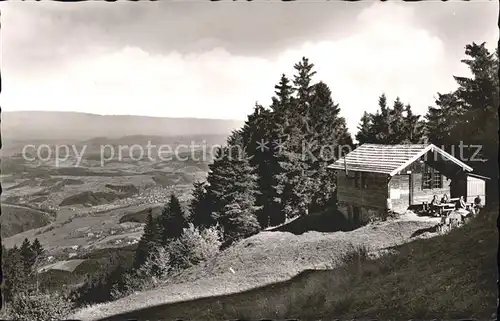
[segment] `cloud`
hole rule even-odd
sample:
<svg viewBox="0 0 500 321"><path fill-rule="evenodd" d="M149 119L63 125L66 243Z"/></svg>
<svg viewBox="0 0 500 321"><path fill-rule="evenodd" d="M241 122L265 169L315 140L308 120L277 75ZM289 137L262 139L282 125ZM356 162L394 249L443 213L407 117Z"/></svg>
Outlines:
<svg viewBox="0 0 500 321"><path fill-rule="evenodd" d="M414 21L413 8L403 5L375 3L358 15L355 30L348 36L338 39L307 42L290 48L273 57L248 56L233 54L221 47L206 51L188 54L172 51L166 54L157 53L132 45L119 48L94 45L88 52L94 53L66 60L57 67L29 75L13 70L3 73L4 79L2 106L4 110L67 110L105 114L129 114L159 116L244 119L251 111L256 101L268 105L274 90L274 86L283 72L292 76L294 64L304 56L308 57L316 66L318 73L315 80L324 80L332 90L334 100L340 103L342 115L347 118L349 128L353 134L363 111L375 111L377 107L377 98L384 91L392 101L399 95L404 102L411 103L416 113L425 114L428 105L433 104L435 92L451 90L455 85L452 77L460 63L447 61L443 42Z"/></svg>

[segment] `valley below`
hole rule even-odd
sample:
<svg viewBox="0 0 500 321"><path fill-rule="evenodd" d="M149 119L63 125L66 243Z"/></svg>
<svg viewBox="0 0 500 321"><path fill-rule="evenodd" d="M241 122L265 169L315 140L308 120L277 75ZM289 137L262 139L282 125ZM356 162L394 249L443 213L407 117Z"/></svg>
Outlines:
<svg viewBox="0 0 500 321"><path fill-rule="evenodd" d="M119 159L111 159L101 164L102 155L98 146L112 142L116 145L121 144L145 144L149 141L168 142L174 148L184 143L184 147L193 141L201 142L200 136L192 137L126 136L113 139L97 138L76 143L76 149L87 149L80 159L69 154L59 159L45 157L43 161L37 157L22 155L23 142L8 143L9 149L2 151L2 170L0 178L2 183L2 213L1 217L3 245L8 248L19 247L25 238L29 240L38 239L48 255L64 260L83 256L94 250L109 248L117 248L136 244L141 237L144 221L150 208L157 216L172 193L179 197L185 207L189 198L194 182L205 179L211 157L210 151L183 149L168 160L141 158L131 154ZM213 144L223 144L226 135L211 135L208 140Z"/></svg>

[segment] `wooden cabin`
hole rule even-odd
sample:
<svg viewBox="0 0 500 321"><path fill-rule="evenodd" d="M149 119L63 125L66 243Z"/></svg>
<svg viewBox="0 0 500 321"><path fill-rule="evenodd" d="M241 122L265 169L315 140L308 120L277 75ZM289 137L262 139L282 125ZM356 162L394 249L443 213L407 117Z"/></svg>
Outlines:
<svg viewBox="0 0 500 321"><path fill-rule="evenodd" d="M435 194L440 200L445 193L451 198L457 198L463 196L467 203L472 203L479 194L484 206L486 199L485 182L487 178L472 173L473 169L458 159L433 144L417 144L393 145L363 144L328 167L336 172L337 184L337 199L339 211L355 224L365 224L371 217L383 215L388 209L398 213L405 212L411 205L420 205L424 202L430 202Z"/></svg>

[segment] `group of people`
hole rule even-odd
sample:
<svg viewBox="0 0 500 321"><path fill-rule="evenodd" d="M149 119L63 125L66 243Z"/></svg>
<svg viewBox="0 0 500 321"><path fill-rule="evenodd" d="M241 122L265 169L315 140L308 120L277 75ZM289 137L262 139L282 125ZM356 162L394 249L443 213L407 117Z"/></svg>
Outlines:
<svg viewBox="0 0 500 321"><path fill-rule="evenodd" d="M480 209L482 206L482 201L479 195L474 199L474 202L472 206L473 207L468 208L463 196L460 196L458 200L456 201L455 206L456 209L462 209L469 210L474 214L478 213ZM444 204L450 204L450 199L449 199L447 194L444 194L440 201L438 201L438 196L434 195L432 200L430 204L430 209L431 213L435 213L437 209L437 205Z"/></svg>

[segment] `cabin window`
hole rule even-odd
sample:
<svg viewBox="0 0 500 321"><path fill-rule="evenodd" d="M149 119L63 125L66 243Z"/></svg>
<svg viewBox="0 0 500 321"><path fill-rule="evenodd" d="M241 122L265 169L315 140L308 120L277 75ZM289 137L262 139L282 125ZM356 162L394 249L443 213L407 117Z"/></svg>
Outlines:
<svg viewBox="0 0 500 321"><path fill-rule="evenodd" d="M439 172L435 171L433 175L433 184L432 188L442 188L442 176Z"/></svg>
<svg viewBox="0 0 500 321"><path fill-rule="evenodd" d="M427 166L424 166L424 171L422 177L422 189L438 189L442 188L442 175L436 170L431 167Z"/></svg>

